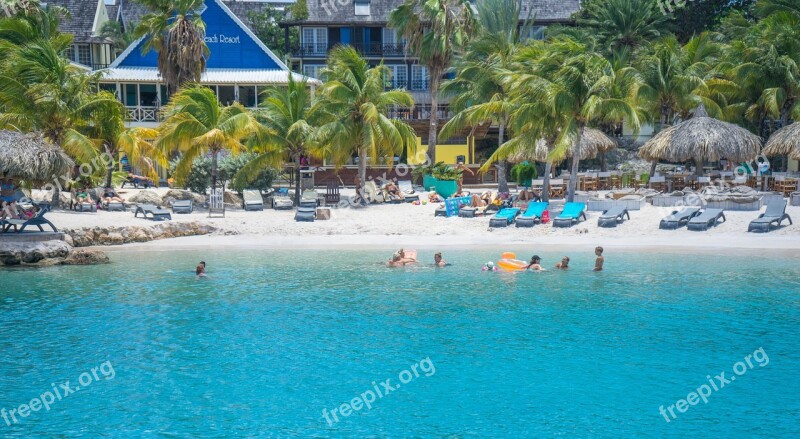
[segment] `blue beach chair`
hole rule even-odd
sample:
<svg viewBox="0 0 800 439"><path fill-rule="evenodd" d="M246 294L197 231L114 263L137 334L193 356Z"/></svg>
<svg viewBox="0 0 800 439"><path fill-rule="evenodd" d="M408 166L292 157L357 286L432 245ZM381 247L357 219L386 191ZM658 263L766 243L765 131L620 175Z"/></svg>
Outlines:
<svg viewBox="0 0 800 439"><path fill-rule="evenodd" d="M586 205L585 203L568 202L565 205L563 210L560 215L553 220L553 227L569 227L581 221L581 218L586 221L586 216L584 212Z"/></svg>
<svg viewBox="0 0 800 439"><path fill-rule="evenodd" d="M549 204L548 202L530 202L527 207L526 211L517 218L515 223L516 227L532 227L536 224L541 222L541 217L543 213L547 208Z"/></svg>
<svg viewBox="0 0 800 439"><path fill-rule="evenodd" d="M521 209L519 208L504 208L496 213L490 220L490 227L505 227L511 224L519 214Z"/></svg>

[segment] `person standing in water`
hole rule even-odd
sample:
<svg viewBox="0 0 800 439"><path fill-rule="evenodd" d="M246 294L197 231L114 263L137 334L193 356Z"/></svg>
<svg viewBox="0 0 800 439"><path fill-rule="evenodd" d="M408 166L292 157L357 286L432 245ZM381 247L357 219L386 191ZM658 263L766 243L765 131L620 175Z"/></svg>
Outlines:
<svg viewBox="0 0 800 439"><path fill-rule="evenodd" d="M564 256L560 262L556 264L555 268L561 269L565 270L569 268L568 265L570 260L568 256Z"/></svg>
<svg viewBox="0 0 800 439"><path fill-rule="evenodd" d="M443 260L441 251L434 254L434 262L437 267L444 267L448 264Z"/></svg>
<svg viewBox="0 0 800 439"><path fill-rule="evenodd" d="M541 258L537 255L533 255L530 261L530 262L526 268L535 271L547 271L541 265Z"/></svg>
<svg viewBox="0 0 800 439"><path fill-rule="evenodd" d="M199 277L206 277L205 269L206 267L206 263L202 260L196 267L196 276Z"/></svg>
<svg viewBox="0 0 800 439"><path fill-rule="evenodd" d="M597 257L595 265L593 271L601 271L603 270L604 258L602 255L603 251L603 247L599 246L595 248L595 254Z"/></svg>

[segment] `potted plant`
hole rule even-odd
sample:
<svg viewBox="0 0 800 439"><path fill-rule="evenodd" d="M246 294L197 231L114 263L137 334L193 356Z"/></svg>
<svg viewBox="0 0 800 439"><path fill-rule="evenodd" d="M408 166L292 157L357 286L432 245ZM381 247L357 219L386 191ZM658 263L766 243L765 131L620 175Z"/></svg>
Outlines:
<svg viewBox="0 0 800 439"><path fill-rule="evenodd" d="M433 174L438 170L442 170L448 167L442 162L438 162L433 164L428 165L424 165L416 167L412 172L412 177L414 178L414 182L418 180L421 175L422 178L422 186L427 190L435 186L436 182L436 179Z"/></svg>
<svg viewBox="0 0 800 439"><path fill-rule="evenodd" d="M537 178L537 172L536 167L527 161L524 161L513 166L510 171L511 175L520 186L530 187L533 179Z"/></svg>
<svg viewBox="0 0 800 439"><path fill-rule="evenodd" d="M444 198L448 198L455 194L458 190L458 181L462 178L463 170L453 168L449 166L445 166L443 167L438 167L433 171L433 175L436 179L435 188L437 193Z"/></svg>

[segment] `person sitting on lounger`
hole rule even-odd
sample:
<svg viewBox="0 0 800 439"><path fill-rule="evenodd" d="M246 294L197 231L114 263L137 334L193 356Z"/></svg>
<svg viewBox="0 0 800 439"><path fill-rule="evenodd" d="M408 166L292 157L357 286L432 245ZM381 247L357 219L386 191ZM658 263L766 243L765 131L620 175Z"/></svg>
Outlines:
<svg viewBox="0 0 800 439"><path fill-rule="evenodd" d="M449 264L445 261L443 260L441 251L434 254L434 262L437 267L444 267Z"/></svg>
<svg viewBox="0 0 800 439"><path fill-rule="evenodd" d="M82 189L76 191L75 195L76 203L79 204L94 204L88 189L85 185Z"/></svg>
<svg viewBox="0 0 800 439"><path fill-rule="evenodd" d="M593 271L602 271L603 269L604 257L602 256L603 250L602 246L598 246L595 250L595 254L597 257L595 265Z"/></svg>
<svg viewBox="0 0 800 439"><path fill-rule="evenodd" d="M570 258L566 256L564 256L560 262L556 264L555 268L567 270L566 269L570 268L568 266Z"/></svg>
<svg viewBox="0 0 800 439"><path fill-rule="evenodd" d="M402 200L406 197L404 195L399 188L393 181L389 181L384 188L385 191L391 201Z"/></svg>
<svg viewBox="0 0 800 439"><path fill-rule="evenodd" d="M206 277L205 269L206 267L206 263L202 260L196 267L196 276L199 277Z"/></svg>
<svg viewBox="0 0 800 439"><path fill-rule="evenodd" d="M7 217L15 219L20 218L20 214L17 208L16 191L19 188L11 177L6 179L0 180L0 203L4 203L3 209Z"/></svg>
<svg viewBox="0 0 800 439"><path fill-rule="evenodd" d="M530 263L524 268L534 271L547 271L541 265L541 258L537 255L533 255L530 261Z"/></svg>
<svg viewBox="0 0 800 439"><path fill-rule="evenodd" d="M518 194L517 201L522 202L537 201L535 202L541 201L540 196L531 190L526 190L524 189Z"/></svg>
<svg viewBox="0 0 800 439"><path fill-rule="evenodd" d="M106 187L101 197L102 201L105 203L113 202L117 202L121 203L125 201L110 187Z"/></svg>

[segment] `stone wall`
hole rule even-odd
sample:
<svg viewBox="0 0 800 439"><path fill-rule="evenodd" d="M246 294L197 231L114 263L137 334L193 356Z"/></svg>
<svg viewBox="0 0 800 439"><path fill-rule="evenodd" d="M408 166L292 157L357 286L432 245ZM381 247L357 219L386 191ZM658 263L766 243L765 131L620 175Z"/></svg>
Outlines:
<svg viewBox="0 0 800 439"><path fill-rule="evenodd" d="M217 230L212 226L198 222L163 222L153 226L100 227L62 230L66 233L66 242L75 247L118 245L137 242L146 242L155 240L189 236L206 235Z"/></svg>

